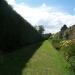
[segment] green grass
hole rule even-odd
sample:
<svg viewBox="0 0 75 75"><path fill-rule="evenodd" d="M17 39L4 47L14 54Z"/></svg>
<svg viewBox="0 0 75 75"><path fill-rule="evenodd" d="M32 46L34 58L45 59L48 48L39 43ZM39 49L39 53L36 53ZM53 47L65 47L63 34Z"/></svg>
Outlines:
<svg viewBox="0 0 75 75"><path fill-rule="evenodd" d="M47 39L46 41L41 44L42 43L38 44L32 45L17 51L12 53L12 54L5 55L3 60L1 61L2 63L0 65L0 75L69 75L69 71L68 66L69 66L68 64L61 55L61 54L54 49L51 44Z"/></svg>
<svg viewBox="0 0 75 75"><path fill-rule="evenodd" d="M26 75L36 75L34 74L39 75L69 75L68 69L67 71L68 66L66 62L62 56L56 51L48 41L45 41L43 44L37 51L30 60L27 64L27 68L25 68L23 69L23 73L21 74Z"/></svg>

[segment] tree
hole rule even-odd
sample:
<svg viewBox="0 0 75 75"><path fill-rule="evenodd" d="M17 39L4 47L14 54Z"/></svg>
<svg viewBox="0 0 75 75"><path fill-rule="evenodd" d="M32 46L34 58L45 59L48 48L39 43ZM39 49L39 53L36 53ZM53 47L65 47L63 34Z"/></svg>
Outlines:
<svg viewBox="0 0 75 75"><path fill-rule="evenodd" d="M60 35L59 37L63 39L64 37L64 33L68 27L66 27L68 26L64 24L61 28Z"/></svg>
<svg viewBox="0 0 75 75"><path fill-rule="evenodd" d="M68 28L67 25L64 24L61 29L62 32L63 30L63 32Z"/></svg>
<svg viewBox="0 0 75 75"><path fill-rule="evenodd" d="M40 26L35 26L35 28L38 32L42 34L44 32L44 28L43 25L38 25Z"/></svg>

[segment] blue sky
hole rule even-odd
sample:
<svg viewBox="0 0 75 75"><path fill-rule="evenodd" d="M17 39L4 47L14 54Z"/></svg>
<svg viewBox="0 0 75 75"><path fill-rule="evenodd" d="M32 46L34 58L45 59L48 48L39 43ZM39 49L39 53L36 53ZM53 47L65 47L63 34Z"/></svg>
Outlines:
<svg viewBox="0 0 75 75"><path fill-rule="evenodd" d="M75 24L75 0L7 0L10 5L12 6L15 11L17 11L17 13L18 13L25 19L29 22L32 23L30 24L34 26L37 25L43 25L45 29L46 34L47 33L51 32L53 33L58 32L63 25L64 24L66 24L68 27Z"/></svg>
<svg viewBox="0 0 75 75"><path fill-rule="evenodd" d="M75 13L73 10L75 7L75 0L16 0L17 3L23 2L31 6L33 6L33 7L42 5L44 3L48 5L49 6L57 7L58 8L68 12L68 13L73 14Z"/></svg>

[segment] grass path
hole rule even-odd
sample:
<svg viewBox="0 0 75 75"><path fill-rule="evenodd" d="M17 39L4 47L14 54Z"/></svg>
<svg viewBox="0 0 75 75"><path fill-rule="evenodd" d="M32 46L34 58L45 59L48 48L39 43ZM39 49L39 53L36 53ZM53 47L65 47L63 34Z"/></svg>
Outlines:
<svg viewBox="0 0 75 75"><path fill-rule="evenodd" d="M36 52L33 56L29 61L26 66L27 66L27 67L23 69L22 74L23 75L69 75L69 73L67 69L68 66L67 63L59 53L52 47L51 43L47 40L48 41L45 41L42 45Z"/></svg>
<svg viewBox="0 0 75 75"><path fill-rule="evenodd" d="M69 75L68 69L66 68L68 68L68 64L67 63L64 59L59 53L60 52L58 52L52 47L51 43L47 40L44 42L43 43L39 48L39 44L37 48L37 44L33 45L27 47L16 51L11 54L5 55L2 63L0 63L0 75Z"/></svg>

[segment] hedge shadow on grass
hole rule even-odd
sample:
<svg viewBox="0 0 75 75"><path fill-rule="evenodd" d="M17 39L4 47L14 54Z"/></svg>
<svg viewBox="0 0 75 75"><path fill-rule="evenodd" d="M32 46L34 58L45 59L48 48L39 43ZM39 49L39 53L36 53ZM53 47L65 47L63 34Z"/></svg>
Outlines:
<svg viewBox="0 0 75 75"><path fill-rule="evenodd" d="M1 56L0 62L1 60L0 65L0 75L22 75L22 71L26 66L27 61L28 62L30 58L32 58L33 55L38 49L42 44L42 42L32 45L29 46L21 49L19 50L17 50L11 53L7 54L2 57Z"/></svg>

